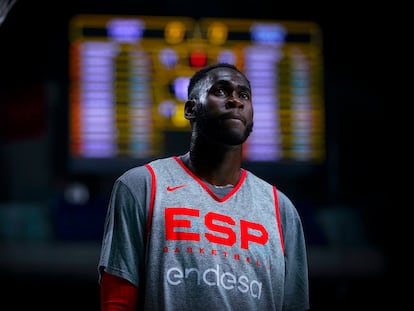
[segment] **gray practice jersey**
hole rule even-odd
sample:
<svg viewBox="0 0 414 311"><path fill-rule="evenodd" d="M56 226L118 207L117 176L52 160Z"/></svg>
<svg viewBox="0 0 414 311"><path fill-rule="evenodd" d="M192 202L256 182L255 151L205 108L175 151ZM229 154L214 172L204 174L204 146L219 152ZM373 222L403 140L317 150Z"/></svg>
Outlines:
<svg viewBox="0 0 414 311"><path fill-rule="evenodd" d="M103 270L126 279L138 287L140 292L140 310L305 310L309 308L307 259L303 231L300 218L294 206L287 197L273 186L243 168L239 183L223 196L219 196L203 181L198 178L175 156L156 160L126 172L115 182L109 204L99 265L99 278Z"/></svg>

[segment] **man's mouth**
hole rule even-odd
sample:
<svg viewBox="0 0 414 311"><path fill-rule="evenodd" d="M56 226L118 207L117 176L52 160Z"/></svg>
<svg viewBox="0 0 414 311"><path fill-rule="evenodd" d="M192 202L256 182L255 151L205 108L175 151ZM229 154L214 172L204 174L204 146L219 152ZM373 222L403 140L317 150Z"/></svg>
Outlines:
<svg viewBox="0 0 414 311"><path fill-rule="evenodd" d="M233 114L230 114L225 116L221 119L225 120L229 119L232 120L236 120L241 121L245 126L246 122L246 121L242 116Z"/></svg>

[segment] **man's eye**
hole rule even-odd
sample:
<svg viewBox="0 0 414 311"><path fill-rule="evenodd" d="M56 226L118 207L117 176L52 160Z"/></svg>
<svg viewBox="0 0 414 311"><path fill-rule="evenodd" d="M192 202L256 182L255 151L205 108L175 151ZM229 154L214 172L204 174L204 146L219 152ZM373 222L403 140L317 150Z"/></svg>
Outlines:
<svg viewBox="0 0 414 311"><path fill-rule="evenodd" d="M224 89L216 89L215 94L215 95L220 96L226 95L226 93Z"/></svg>
<svg viewBox="0 0 414 311"><path fill-rule="evenodd" d="M241 98L246 99L246 100L250 98L250 95L247 93L241 93L240 96Z"/></svg>

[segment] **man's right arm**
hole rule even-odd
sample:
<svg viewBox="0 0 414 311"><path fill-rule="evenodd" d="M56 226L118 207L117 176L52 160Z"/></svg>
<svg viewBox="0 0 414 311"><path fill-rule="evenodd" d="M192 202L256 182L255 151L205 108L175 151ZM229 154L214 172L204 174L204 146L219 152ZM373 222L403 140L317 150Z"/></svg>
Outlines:
<svg viewBox="0 0 414 311"><path fill-rule="evenodd" d="M104 272L102 274L100 286L100 301L101 311L134 311L136 310L138 294L138 288L127 280L117 276Z"/></svg>

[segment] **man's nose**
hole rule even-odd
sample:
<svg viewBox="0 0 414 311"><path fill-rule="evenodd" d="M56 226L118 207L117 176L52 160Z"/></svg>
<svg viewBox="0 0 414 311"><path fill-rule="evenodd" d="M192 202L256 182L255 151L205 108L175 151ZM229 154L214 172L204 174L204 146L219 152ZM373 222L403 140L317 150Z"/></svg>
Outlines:
<svg viewBox="0 0 414 311"><path fill-rule="evenodd" d="M243 108L244 106L243 102L238 99L235 95L234 95L230 97L226 103L226 108Z"/></svg>

